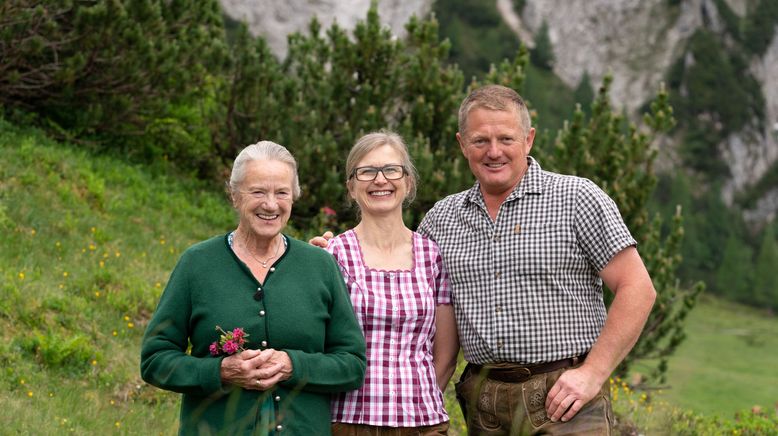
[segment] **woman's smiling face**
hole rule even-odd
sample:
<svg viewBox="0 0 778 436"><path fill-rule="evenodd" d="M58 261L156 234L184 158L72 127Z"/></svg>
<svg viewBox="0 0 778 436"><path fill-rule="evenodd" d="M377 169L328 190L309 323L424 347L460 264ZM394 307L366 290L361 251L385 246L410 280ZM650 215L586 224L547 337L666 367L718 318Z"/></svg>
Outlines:
<svg viewBox="0 0 778 436"><path fill-rule="evenodd" d="M400 210L408 192L408 178L405 174L400 179L388 180L383 172L378 172L374 180L370 181L362 181L353 176L348 183L349 194L357 203L363 215L380 215ZM355 168L368 167L382 168L387 165L395 165L402 166L402 155L390 145L383 145L366 154L357 164Z"/></svg>
<svg viewBox="0 0 778 436"><path fill-rule="evenodd" d="M239 191L234 196L234 205L239 214L239 228L248 235L262 239L270 239L280 233L290 218L293 201L293 170L288 164L275 160L255 160L247 163Z"/></svg>

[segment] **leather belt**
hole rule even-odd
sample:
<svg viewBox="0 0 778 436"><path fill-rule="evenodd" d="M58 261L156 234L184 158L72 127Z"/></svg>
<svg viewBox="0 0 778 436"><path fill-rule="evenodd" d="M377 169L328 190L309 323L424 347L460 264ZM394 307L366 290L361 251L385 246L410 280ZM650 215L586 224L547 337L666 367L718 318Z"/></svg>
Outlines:
<svg viewBox="0 0 778 436"><path fill-rule="evenodd" d="M583 362L588 353L585 353L579 356L563 359L557 361L531 365L519 365L507 367L486 367L482 365L472 364L467 364L466 371L470 371L476 375L480 375L486 378L507 383L517 383L525 381L535 375L551 372L560 369L571 367Z"/></svg>

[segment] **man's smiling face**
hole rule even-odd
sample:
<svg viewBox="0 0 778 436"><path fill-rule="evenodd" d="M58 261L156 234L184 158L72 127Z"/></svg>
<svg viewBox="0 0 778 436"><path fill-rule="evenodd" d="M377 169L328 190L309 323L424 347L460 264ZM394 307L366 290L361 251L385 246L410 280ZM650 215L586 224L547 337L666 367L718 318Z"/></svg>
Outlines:
<svg viewBox="0 0 778 436"><path fill-rule="evenodd" d="M468 113L465 133L457 133L457 140L473 174L480 183L484 196L495 196L504 198L519 182L527 169L527 158L532 147L535 132L534 128L525 133L516 109L506 110L493 110L477 107Z"/></svg>

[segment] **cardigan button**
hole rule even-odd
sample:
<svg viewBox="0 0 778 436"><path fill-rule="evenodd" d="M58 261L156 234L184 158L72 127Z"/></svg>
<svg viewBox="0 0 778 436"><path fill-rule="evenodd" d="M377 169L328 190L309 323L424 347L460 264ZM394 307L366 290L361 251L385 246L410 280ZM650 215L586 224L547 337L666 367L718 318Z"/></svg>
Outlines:
<svg viewBox="0 0 778 436"><path fill-rule="evenodd" d="M261 341L261 346L263 347L267 347L268 344L267 341L263 341L265 340Z"/></svg>
<svg viewBox="0 0 778 436"><path fill-rule="evenodd" d="M279 402L280 402L281 398L281 397L277 395L277 396L274 397L274 401Z"/></svg>
<svg viewBox="0 0 778 436"><path fill-rule="evenodd" d="M279 432L284 430L284 429L283 425L277 425L275 430Z"/></svg>
<svg viewBox="0 0 778 436"><path fill-rule="evenodd" d="M259 316L265 316L266 312L263 310L262 309L259 313Z"/></svg>
<svg viewBox="0 0 778 436"><path fill-rule="evenodd" d="M273 268L272 266L269 270L270 272L274 272L275 270L274 266Z"/></svg>

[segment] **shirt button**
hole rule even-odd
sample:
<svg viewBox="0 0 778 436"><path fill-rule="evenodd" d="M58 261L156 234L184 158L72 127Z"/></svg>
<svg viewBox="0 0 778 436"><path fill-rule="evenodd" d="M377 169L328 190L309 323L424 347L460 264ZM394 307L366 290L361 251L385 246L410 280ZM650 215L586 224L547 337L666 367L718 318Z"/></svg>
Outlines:
<svg viewBox="0 0 778 436"><path fill-rule="evenodd" d="M393 273L389 273L389 277L393 279L395 276L395 274Z"/></svg>
<svg viewBox="0 0 778 436"><path fill-rule="evenodd" d="M494 241L497 242L498 242L500 238L499 235L495 235L493 238Z"/></svg>
<svg viewBox="0 0 778 436"><path fill-rule="evenodd" d="M284 427L281 425L277 425L276 427L276 431L283 431Z"/></svg>
<svg viewBox="0 0 778 436"><path fill-rule="evenodd" d="M516 224L514 228L514 233L519 234L521 231L521 226L520 224Z"/></svg>
<svg viewBox="0 0 778 436"><path fill-rule="evenodd" d="M396 342L394 340L390 340L390 344L394 344Z"/></svg>
<svg viewBox="0 0 778 436"><path fill-rule="evenodd" d="M274 399L274 401L279 402L280 402L281 398L280 396L275 396Z"/></svg>
<svg viewBox="0 0 778 436"><path fill-rule="evenodd" d="M496 344L498 349L502 349L503 347L503 342L502 340L498 340Z"/></svg>
<svg viewBox="0 0 778 436"><path fill-rule="evenodd" d="M500 306L496 306L495 311L496 313L500 313L501 312L501 308Z"/></svg>
<svg viewBox="0 0 778 436"><path fill-rule="evenodd" d="M265 340L261 341L261 346L263 347L267 347L268 344L267 341L263 341Z"/></svg>
<svg viewBox="0 0 778 436"><path fill-rule="evenodd" d="M501 274L498 270L496 273L495 271L495 278L500 278Z"/></svg>
<svg viewBox="0 0 778 436"><path fill-rule="evenodd" d="M262 309L259 313L259 316L265 316L266 312L263 310Z"/></svg>

